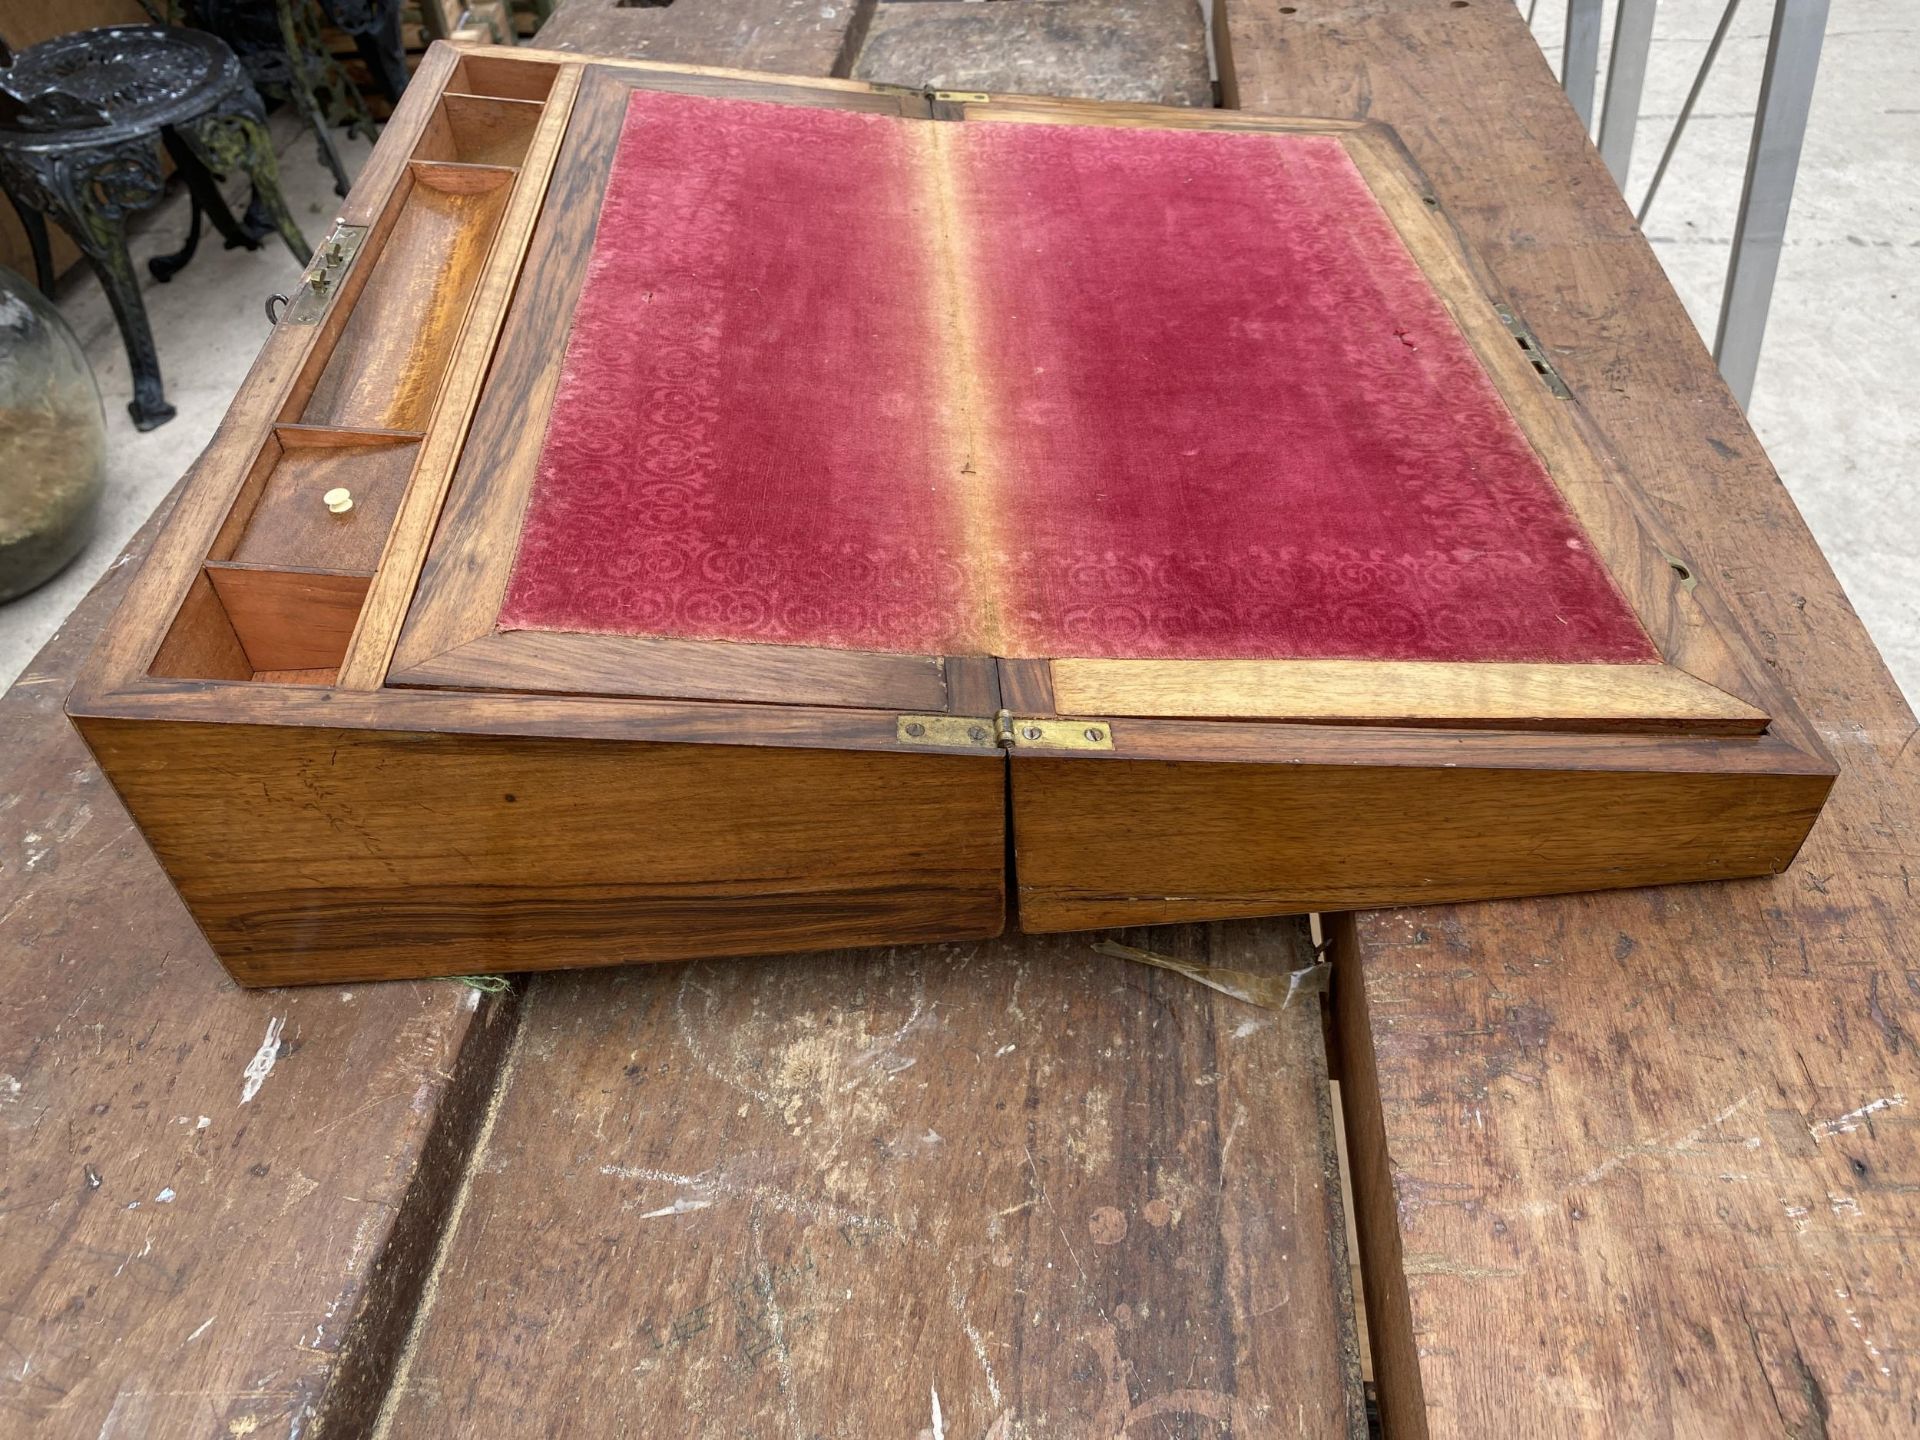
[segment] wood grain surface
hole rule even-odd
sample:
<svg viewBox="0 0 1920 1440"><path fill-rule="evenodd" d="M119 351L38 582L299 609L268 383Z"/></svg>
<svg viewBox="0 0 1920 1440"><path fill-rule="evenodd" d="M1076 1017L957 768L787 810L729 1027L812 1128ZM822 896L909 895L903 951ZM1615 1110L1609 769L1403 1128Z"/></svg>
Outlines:
<svg viewBox="0 0 1920 1440"><path fill-rule="evenodd" d="M1789 864L1830 786L1826 774L1768 776L1676 770L1622 773L1495 768L1285 764L1174 764L1015 753L1010 762L1018 924L1032 932L1517 895L1547 894L1779 872Z"/></svg>
<svg viewBox="0 0 1920 1440"><path fill-rule="evenodd" d="M634 5L615 0L567 0L540 29L535 42L543 49L678 64L729 66L805 76L840 76L848 74L871 14L871 0L675 0L669 5Z"/></svg>
<svg viewBox="0 0 1920 1440"><path fill-rule="evenodd" d="M1212 106L1204 17L1192 0L1108 0L1092 6L1076 0L1040 0L982 9L967 0L885 0L875 5L853 73L858 79L916 89L1073 97L1100 96L1111 100L1202 107Z"/></svg>
<svg viewBox="0 0 1920 1440"><path fill-rule="evenodd" d="M871 1437L1364 1436L1317 995L1275 1012L1222 996L1172 973L1101 955L1081 937L631 970L537 981L509 1073L379 1435ZM1312 960L1299 927L1272 922L1151 936L1192 959L1282 975Z"/></svg>
<svg viewBox="0 0 1920 1440"><path fill-rule="evenodd" d="M244 992L228 980L60 708L74 670L133 571L116 565L0 703L0 1222L0 1434L114 1440L137 1437L355 1432L383 1389L445 1206L511 1029L512 997L488 997L449 981L291 994Z"/></svg>
<svg viewBox="0 0 1920 1440"><path fill-rule="evenodd" d="M338 667L367 592L368 578L363 574L291 569L209 561L205 572L254 670Z"/></svg>
<svg viewBox="0 0 1920 1440"><path fill-rule="evenodd" d="M1679 669L1661 664L1609 665L1416 662L1062 659L1051 662L1056 705L1066 714L1209 717L1273 717L1353 724L1484 726L1488 728L1752 734L1766 729L1767 714Z"/></svg>
<svg viewBox="0 0 1920 1440"><path fill-rule="evenodd" d="M1370 1293L1402 1301L1369 1306L1391 1432L1408 1435L1903 1436L1920 1424L1913 1355L1920 1350L1920 1127L1916 1123L1920 991L1914 882L1920 767L1915 723L1511 5L1430 0L1332 0L1294 5L1224 0L1229 94L1247 108L1376 117L1395 126L1602 431L1669 521L1686 523L1692 567L1711 579L1843 767L1833 799L1792 872L1773 881L1359 916L1339 975L1351 1113L1378 1120L1353 1131L1356 1170L1385 1184L1361 1208Z"/></svg>
<svg viewBox="0 0 1920 1440"><path fill-rule="evenodd" d="M210 725L188 746L148 721L86 718L80 727L230 971L245 984L299 984L575 966L999 934L1004 919L1004 772L999 754L955 755L428 734L272 726Z"/></svg>
<svg viewBox="0 0 1920 1440"><path fill-rule="evenodd" d="M299 419L309 425L425 430L460 328L517 172L509 167L413 162L411 189Z"/></svg>

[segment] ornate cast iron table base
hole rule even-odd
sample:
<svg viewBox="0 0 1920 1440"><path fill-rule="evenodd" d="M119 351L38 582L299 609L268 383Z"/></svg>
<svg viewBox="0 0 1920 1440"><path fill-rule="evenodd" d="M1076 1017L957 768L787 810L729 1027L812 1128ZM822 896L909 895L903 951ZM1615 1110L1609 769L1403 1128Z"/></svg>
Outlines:
<svg viewBox="0 0 1920 1440"><path fill-rule="evenodd" d="M156 279L169 279L194 252L203 209L230 246L258 247L260 235L232 219L213 179L240 170L252 180L257 209L303 265L311 253L279 189L276 163L260 100L233 53L212 35L172 28L121 25L65 35L25 50L0 76L0 181L19 212L31 243L41 288L50 289L52 277L44 220L49 215L71 234L106 289L128 352L135 387L129 410L138 429L149 430L173 417L126 238L127 217L157 204L164 194L163 144L181 170L195 206L186 247L151 264Z"/></svg>

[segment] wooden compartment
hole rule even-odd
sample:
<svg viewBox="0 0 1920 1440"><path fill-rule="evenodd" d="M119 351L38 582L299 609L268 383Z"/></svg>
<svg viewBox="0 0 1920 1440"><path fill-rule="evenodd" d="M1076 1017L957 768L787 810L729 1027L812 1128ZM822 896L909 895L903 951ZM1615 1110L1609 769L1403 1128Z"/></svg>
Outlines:
<svg viewBox="0 0 1920 1440"><path fill-rule="evenodd" d="M454 67L446 88L450 92L532 101L544 101L551 93L560 68L557 64L493 55L468 54L463 56Z"/></svg>
<svg viewBox="0 0 1920 1440"><path fill-rule="evenodd" d="M305 567L373 574L422 439L417 433L355 430L283 425L275 428L208 558L256 565ZM337 513L327 507L325 496L338 489L348 490L352 508Z"/></svg>
<svg viewBox="0 0 1920 1440"><path fill-rule="evenodd" d="M431 161L411 162L406 195L371 264L364 255L357 268L368 276L317 378L296 412L301 424L417 431L425 429L450 355L517 173L512 167Z"/></svg>
<svg viewBox="0 0 1920 1440"><path fill-rule="evenodd" d="M210 561L204 569L253 672L336 671L343 659L368 588L371 574Z"/></svg>
<svg viewBox="0 0 1920 1440"><path fill-rule="evenodd" d="M505 166L517 166L523 161L545 108L539 101L450 93L443 96L413 156L417 160Z"/></svg>
<svg viewBox="0 0 1920 1440"><path fill-rule="evenodd" d="M299 683L327 683L338 672L422 441L417 433L280 425L269 435L212 545L202 573L160 649L149 673L170 678L261 679ZM351 506L339 512L325 502L331 491L348 490Z"/></svg>

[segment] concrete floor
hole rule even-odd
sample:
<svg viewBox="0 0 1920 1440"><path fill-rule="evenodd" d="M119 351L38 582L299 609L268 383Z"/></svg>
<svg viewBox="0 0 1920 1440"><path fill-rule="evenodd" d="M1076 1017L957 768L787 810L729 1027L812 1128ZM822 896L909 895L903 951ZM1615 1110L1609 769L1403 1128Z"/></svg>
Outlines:
<svg viewBox="0 0 1920 1440"><path fill-rule="evenodd" d="M1818 89L1751 414L1754 426L1910 699L1920 699L1920 407L1898 400L1895 388L1920 370L1920 16L1911 0L1834 0ZM88 349L106 398L111 447L109 492L98 535L73 567L41 590L0 608L0 685L12 681L205 444L266 334L261 300L292 282L298 270L283 246L225 253L215 243L168 286L149 285L148 302L176 420L144 436L133 429L123 408L129 392L124 353L99 288L83 270L64 286L60 306ZM1771 8L1770 0L1746 0L1646 226L1657 253L1698 324L1710 335L1716 318ZM1662 0L1627 194L1637 202L1721 10L1722 0ZM318 240L334 210L329 179L315 161L312 139L282 122L277 127L284 183L310 240ZM185 197L175 197L147 218L134 242L136 262L174 246L186 225ZM1533 28L1556 66L1565 0L1538 0ZM357 167L366 147L348 141L350 164Z"/></svg>
<svg viewBox="0 0 1920 1440"><path fill-rule="evenodd" d="M141 278L168 398L179 410L175 420L144 434L135 429L125 408L132 388L126 354L102 288L84 264L69 272L59 287L59 308L85 348L103 395L108 433L108 476L98 528L91 542L66 570L39 589L0 607L0 687L11 683L110 564L208 442L270 330L262 306L269 293L290 291L302 270L282 241L271 237L258 251L224 250L220 238L204 227L199 250L187 267L166 285L152 281L145 260L178 248L186 233L190 211L184 189L177 187L159 207L136 218L130 247ZM318 244L338 210L331 174L318 162L313 136L284 113L271 117L283 189L309 243ZM368 141L336 136L350 173L356 175L370 148ZM243 181L223 187L236 214L244 209L247 187Z"/></svg>
<svg viewBox="0 0 1920 1440"><path fill-rule="evenodd" d="M1920 8L1910 0L1834 0L1766 338L1749 412L1751 423L1910 702L1920 706L1920 408L1899 398L1905 379L1920 370ZM1716 325L1773 6L1771 0L1744 0L1644 227L1680 297L1709 342ZM1637 207L1724 6L1724 0L1660 0L1626 195ZM1539 0L1532 27L1557 72L1566 0ZM1606 45L1610 47L1614 6L1606 5Z"/></svg>

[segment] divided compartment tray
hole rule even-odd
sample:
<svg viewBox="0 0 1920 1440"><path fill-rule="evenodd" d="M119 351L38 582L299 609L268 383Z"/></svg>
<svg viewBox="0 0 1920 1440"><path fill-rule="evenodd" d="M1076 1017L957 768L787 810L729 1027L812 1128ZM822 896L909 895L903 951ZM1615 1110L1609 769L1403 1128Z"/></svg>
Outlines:
<svg viewBox="0 0 1920 1440"><path fill-rule="evenodd" d="M384 235L377 233L346 282L359 288L340 297L347 315L318 372L295 388L286 418L310 425L424 431L430 418L442 378L518 171L507 166L416 160L409 164L404 194Z"/></svg>
<svg viewBox="0 0 1920 1440"><path fill-rule="evenodd" d="M209 555L204 573L253 672L335 671L343 659L422 440L418 433L279 425L268 438ZM345 489L351 504L343 510L329 508L328 495Z"/></svg>
<svg viewBox="0 0 1920 1440"><path fill-rule="evenodd" d="M304 364L246 473L194 584L150 666L155 677L257 680L328 685L336 679L418 461L450 360L545 106L553 66L503 66L463 58L451 86L437 97L392 191L330 299ZM336 512L323 499L338 488L350 492L351 508ZM319 260L307 276L329 273Z"/></svg>

